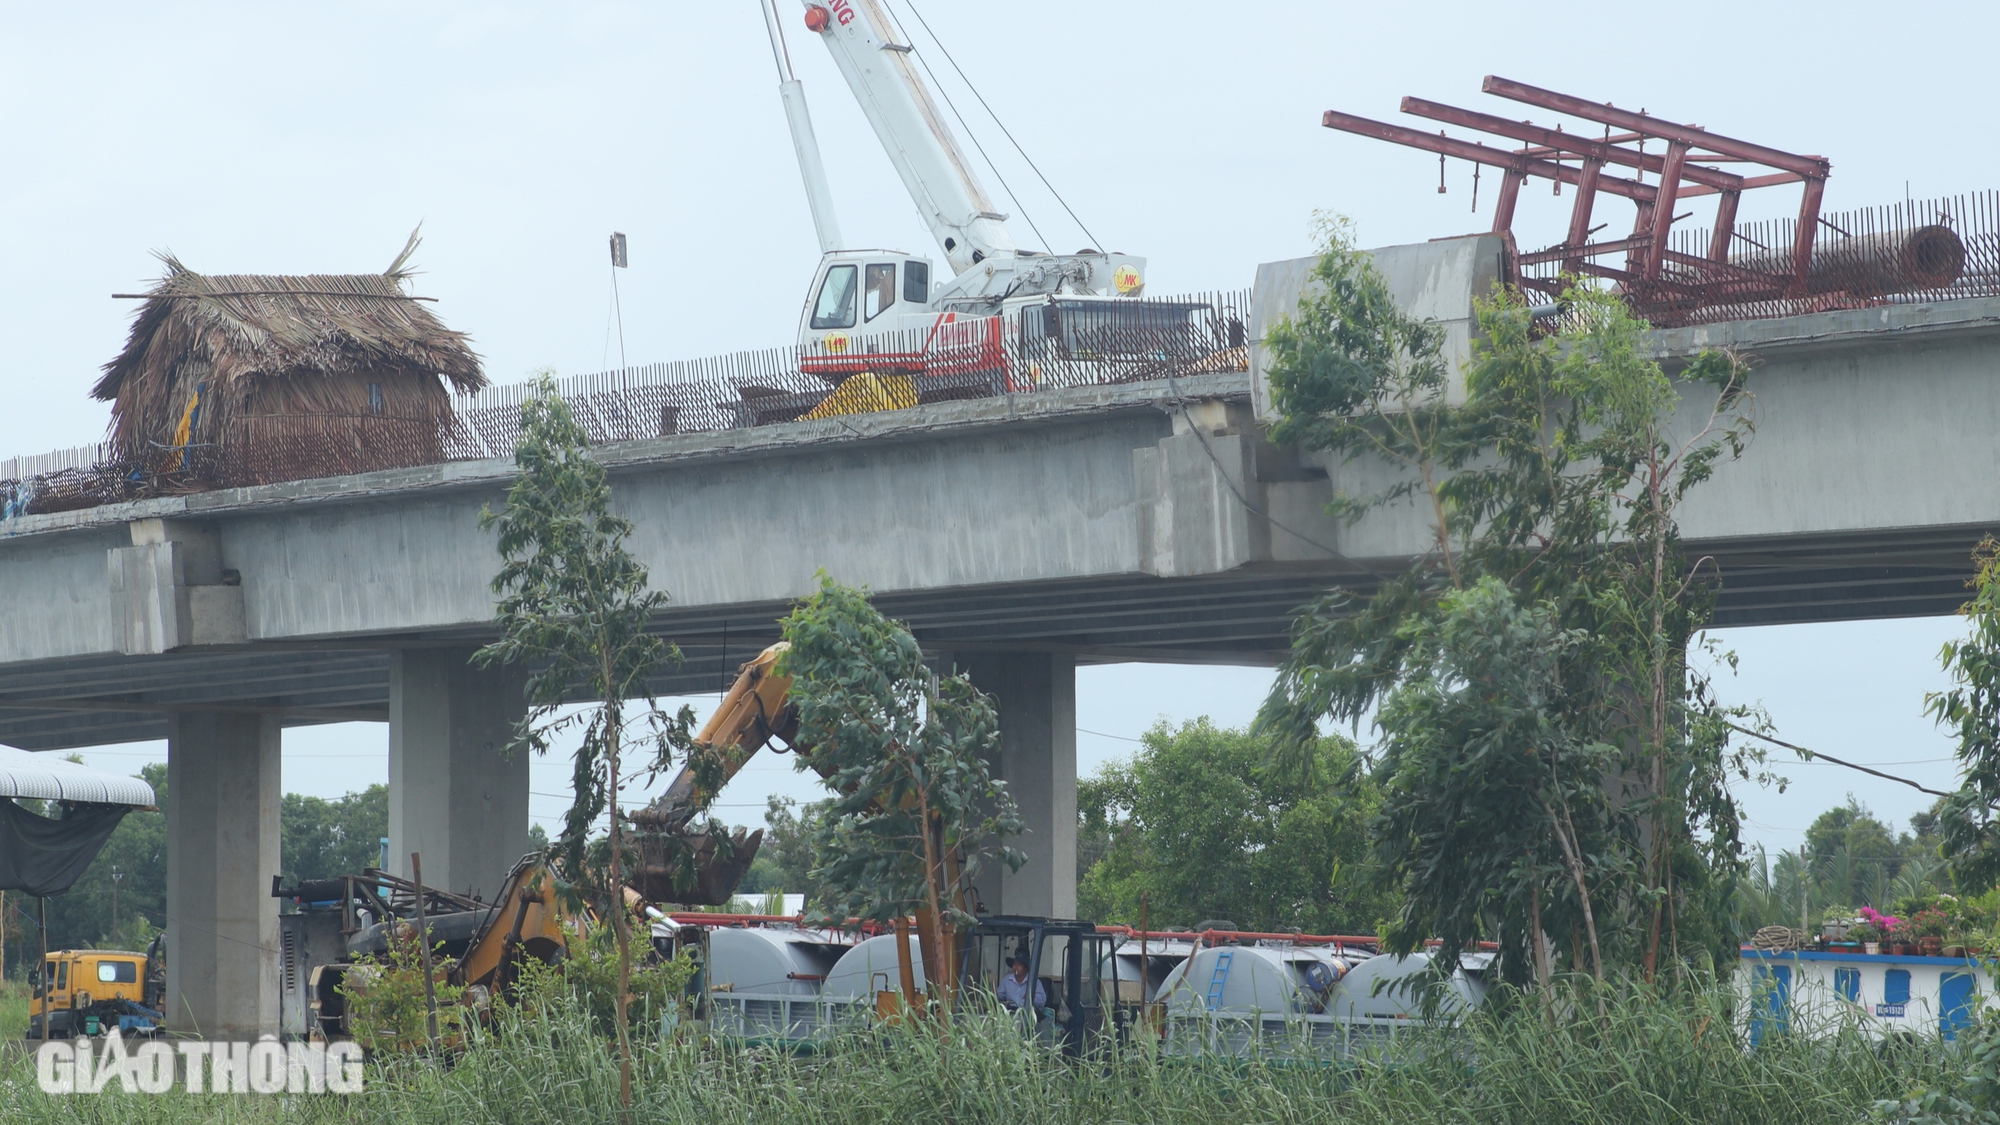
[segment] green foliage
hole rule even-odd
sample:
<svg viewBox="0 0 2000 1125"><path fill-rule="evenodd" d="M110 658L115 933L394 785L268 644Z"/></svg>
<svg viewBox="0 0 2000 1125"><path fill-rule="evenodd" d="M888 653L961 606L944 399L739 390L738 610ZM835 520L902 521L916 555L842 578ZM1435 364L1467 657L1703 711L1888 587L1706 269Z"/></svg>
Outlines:
<svg viewBox="0 0 2000 1125"><path fill-rule="evenodd" d="M1960 1032L1961 1049L1953 1055L1951 1064L1930 1083L1913 1083L1913 1089L1902 1097L1878 1100L1874 1108L1874 1117L1887 1125L2000 1125L2000 1014L1990 1009L1982 1012L1978 1027Z"/></svg>
<svg viewBox="0 0 2000 1125"><path fill-rule="evenodd" d="M1215 727L1205 718L1174 729L1162 724L1145 733L1142 748L1129 763L1113 763L1079 785L1080 837L1105 839L1102 854L1079 882L1079 914L1103 923L1139 924L1141 894L1146 897L1147 923L1158 929L1222 917L1250 930L1373 934L1393 904L1368 878L1367 827L1379 800L1351 742L1337 736L1322 738L1312 750L1311 771L1279 771L1268 768L1269 740Z"/></svg>
<svg viewBox="0 0 2000 1125"><path fill-rule="evenodd" d="M473 659L482 667L517 663L529 666L526 694L529 709L507 751L545 753L558 735L578 738L572 772L573 800L554 848L565 877L594 888L600 912L613 920L621 986L616 990L621 1099L630 1104L631 1053L625 1017L625 984L631 969L629 914L625 906L623 869L629 865L617 801L626 755L635 753L644 771L670 769L677 755L692 757L692 709L684 705L676 717L660 711L650 685L652 678L680 659L677 648L647 630L670 598L649 588L647 569L623 546L633 525L613 512L606 470L588 452L588 437L545 373L524 406L515 459L518 471L502 512L482 511L481 529L497 529L502 568L493 580L501 639L480 650ZM593 854L590 837L593 820L609 812L610 829L601 852ZM574 905L582 888L574 884L561 889ZM564 709L575 700L597 701L580 709Z"/></svg>
<svg viewBox="0 0 2000 1125"><path fill-rule="evenodd" d="M155 789L159 811L134 811L123 818L93 862L68 893L48 900L50 948L120 948L141 952L165 924L166 860L166 811L170 797L165 763L149 763L136 774ZM334 801L286 793L280 809L281 875L287 887L302 879L329 877L376 865L387 819L386 786L377 784ZM9 974L18 976L21 965L30 964L40 951L32 898L17 891L5 895L6 950ZM117 925L113 924L113 868L117 870Z"/></svg>
<svg viewBox="0 0 2000 1125"><path fill-rule="evenodd" d="M1759 848L1750 858L1735 897L1736 932L1746 935L1767 924L1813 929L1827 919L1852 917L1861 905L1906 918L1918 908L1909 904L1932 905L1951 884L1939 856L1935 814L1921 811L1911 815L1911 831L1896 834L1850 797L1848 803L1820 813L1808 830L1806 846L1799 852L1781 852L1774 861ZM1991 892L2000 906L2000 887Z"/></svg>
<svg viewBox="0 0 2000 1125"><path fill-rule="evenodd" d="M568 956L558 965L548 965L532 958L523 960L512 1003L530 1018L549 1018L549 1014L572 1004L581 1009L597 1037L610 1041L618 1036L618 1015L614 1000L618 991L618 958L607 928L599 928L587 939L572 944ZM634 1022L638 1027L656 1027L667 1013L680 1014L685 1010L688 988L699 966L685 949L673 959L651 958L632 967L627 992Z"/></svg>
<svg viewBox="0 0 2000 1125"><path fill-rule="evenodd" d="M987 763L998 754L999 727L995 707L965 676L933 677L910 630L882 615L861 591L842 586L821 573L820 588L782 621L783 636L791 645L778 671L793 678L791 696L799 715L798 743L837 795L820 820L812 845L819 862L810 875L825 890L821 908L827 915L887 921L928 906L938 919L973 920L955 904L944 873L947 855L959 855L963 880L973 880L995 841L1022 831L1018 813L1003 783L991 777ZM997 848L1002 861L1017 869L1023 857L1004 845Z"/></svg>
<svg viewBox="0 0 2000 1125"><path fill-rule="evenodd" d="M285 887L295 886L300 880L329 878L380 865L381 838L387 835L388 786L376 784L333 801L296 794L285 794L281 808L281 872Z"/></svg>
<svg viewBox="0 0 2000 1125"><path fill-rule="evenodd" d="M2000 543L1989 536L1974 551L1974 596L1959 611L1968 622L1969 636L1946 644L1939 657L1955 686L1948 691L1926 695L1926 712L1955 735L1962 778L1960 788L1942 802L1938 818L1942 852L1957 883L1968 890L1981 891L2000 883L2000 823L1994 812L2000 805Z"/></svg>
<svg viewBox="0 0 2000 1125"><path fill-rule="evenodd" d="M1375 832L1377 863L1396 880L1405 904L1385 934L1394 948L1411 950L1433 935L1455 950L1495 932L1512 949L1528 948L1530 926L1596 941L1589 889L1619 875L1602 869L1620 845L1602 781L1618 759L1615 748L1587 739L1565 713L1565 664L1585 642L1579 631L1561 629L1548 605L1523 606L1503 583L1490 577L1444 598L1437 616L1412 618L1403 680L1383 701L1378 723L1384 734L1382 813ZM1554 893L1565 882L1576 884L1574 897ZM1574 959L1584 953L1572 937L1569 952Z"/></svg>
<svg viewBox="0 0 2000 1125"><path fill-rule="evenodd" d="M120 948L143 952L147 941L165 923L167 770L164 763L148 763L136 774L154 788L158 802L158 812L132 811L122 819L94 860L67 893L47 899L50 948ZM36 901L21 891L5 893L6 955L14 977L39 956L40 939L36 926ZM117 926L113 924L113 868L123 878L117 879Z"/></svg>
<svg viewBox="0 0 2000 1125"><path fill-rule="evenodd" d="M1545 1018L1531 1005L1501 1005L1456 1031L1412 1022L1388 1055L1361 1062L1303 1066L1291 1060L1185 1060L1129 1050L1086 1066L1067 1062L1003 1017L968 1012L943 1029L930 1025L886 1027L844 1035L819 1054L799 1055L679 1034L646 1040L636 1060L636 1096L628 1113L619 1103L617 1072L580 1005L562 1000L540 1008L497 1007L492 1026L447 1065L378 1057L369 1064L365 1094L247 1098L239 1095L50 1096L36 1089L33 1057L12 1051L0 1064L0 1120L169 1125L458 1125L468 1122L546 1125L868 1125L895 1122L983 1125L1035 1122L1213 1125L1218 1122L1365 1125L1743 1125L1823 1125L1864 1121L1869 1105L1919 1087L1966 1095L1960 1072L1993 1067L1927 1038L1890 1050L1831 1026L1820 1035L1774 1036L1752 1051L1731 1023L1725 994L1612 997L1606 1019ZM1993 1117L1953 1116L1935 1120L1992 1123Z"/></svg>
<svg viewBox="0 0 2000 1125"><path fill-rule="evenodd" d="M1543 337L1524 306L1501 295L1478 307L1479 338L1459 396L1442 357L1443 334L1399 311L1369 260L1336 224L1298 315L1269 336L1272 388L1284 418L1273 434L1362 464L1348 479L1389 481L1371 493L1337 496L1334 510L1353 521L1386 504L1411 504L1431 517L1430 552L1366 597L1335 589L1307 608L1256 729L1273 735L1280 760L1296 760L1326 719L1346 725L1377 713L1386 737L1376 855L1406 904L1391 936L1402 950L1437 926L1448 951L1475 937L1500 940L1512 972L1556 955L1599 972L1614 962L1655 970L1662 950L1685 959L1730 952L1729 892L1740 872L1737 809L1726 782L1752 772L1757 755L1728 748L1726 720L1687 655L1711 608L1714 574L1689 568L1674 519L1681 500L1741 450L1749 432L1741 364L1728 354L1696 356L1678 376L1705 395L1693 426L1677 425L1682 390L1644 350L1644 328L1615 297L1582 288L1566 293L1568 329ZM1478 834L1467 823L1501 833L1465 853ZM1553 950L1527 948L1543 932Z"/></svg>
<svg viewBox="0 0 2000 1125"><path fill-rule="evenodd" d="M437 1005L437 1040L432 1042L422 959L414 925L395 927L387 950L382 956L365 958L346 971L340 989L347 1005L349 1024L353 1037L372 1053L392 1055L424 1052L460 1041L467 1020L467 1009L460 1003L465 989L447 982L454 961L432 951L432 983Z"/></svg>
<svg viewBox="0 0 2000 1125"><path fill-rule="evenodd" d="M554 848L571 877L585 870L592 823L609 808L615 786L613 775L627 752L638 749L642 769L665 770L691 743L692 711L685 707L673 718L658 710L650 679L680 659L677 648L647 629L671 601L665 592L649 589L647 569L623 546L634 527L613 512L606 470L588 453L588 436L545 374L522 410L521 436L514 455L518 473L502 512L482 511L481 529L497 529L502 568L493 580L501 638L475 654L478 665L527 664L529 709L508 751L545 753L559 736L577 736L572 782L575 795ZM578 699L601 702L565 713L564 705ZM641 703L636 714L626 714L632 702Z"/></svg>
<svg viewBox="0 0 2000 1125"><path fill-rule="evenodd" d="M738 893L746 895L785 893L804 895L808 909L818 906L825 889L813 873L818 865L813 844L832 799L813 801L801 806L794 800L773 795L768 798L765 835L757 856L738 889Z"/></svg>
<svg viewBox="0 0 2000 1125"><path fill-rule="evenodd" d="M1848 803L1822 812L1807 829L1805 844L1812 875L1829 903L1883 906L1892 902L1897 879L1909 859L1909 848L1895 840L1887 826L1875 818L1850 795Z"/></svg>

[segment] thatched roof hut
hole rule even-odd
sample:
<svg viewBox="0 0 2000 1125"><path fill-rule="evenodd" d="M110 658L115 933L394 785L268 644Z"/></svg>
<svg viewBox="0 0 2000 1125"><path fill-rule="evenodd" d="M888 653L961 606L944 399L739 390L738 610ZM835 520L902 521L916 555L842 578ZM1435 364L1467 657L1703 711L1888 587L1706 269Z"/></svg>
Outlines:
<svg viewBox="0 0 2000 1125"><path fill-rule="evenodd" d="M158 472L192 471L217 483L293 479L436 461L450 422L450 392L468 393L486 385L466 335L446 328L405 286L416 234L382 275L200 275L165 254L166 274L144 297L123 352L105 366L93 397L113 402L112 440L125 459Z"/></svg>

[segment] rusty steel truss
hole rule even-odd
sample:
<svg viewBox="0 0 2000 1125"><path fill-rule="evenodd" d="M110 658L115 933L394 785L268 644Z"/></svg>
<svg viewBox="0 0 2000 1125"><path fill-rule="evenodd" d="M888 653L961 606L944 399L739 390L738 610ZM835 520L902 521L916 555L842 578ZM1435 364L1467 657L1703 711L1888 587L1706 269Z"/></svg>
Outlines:
<svg viewBox="0 0 2000 1125"><path fill-rule="evenodd" d="M1505 139L1521 147L1500 147L1329 110L1323 126L1473 162L1503 173L1491 229L1510 240L1520 187L1532 177L1575 187L1567 236L1553 246L1511 256L1510 280L1522 289L1556 296L1576 277L1608 278L1640 313L1660 326L1710 319L1702 310L1742 309L1834 297L1823 305L1862 302L1893 292L1940 289L1957 282L1965 266L1965 246L1948 222L1928 222L1919 227L1851 233L1820 215L1830 164L1825 157L1798 154L1490 75L1481 91L1589 123L1597 137L1406 96L1401 112ZM1746 241L1736 219L1746 190L1803 183L1797 219L1786 226L1783 244ZM1718 196L1716 222L1704 238L1677 234L1678 203L1708 194ZM1625 198L1637 209L1630 233L1592 241L1605 224L1592 224L1600 195Z"/></svg>

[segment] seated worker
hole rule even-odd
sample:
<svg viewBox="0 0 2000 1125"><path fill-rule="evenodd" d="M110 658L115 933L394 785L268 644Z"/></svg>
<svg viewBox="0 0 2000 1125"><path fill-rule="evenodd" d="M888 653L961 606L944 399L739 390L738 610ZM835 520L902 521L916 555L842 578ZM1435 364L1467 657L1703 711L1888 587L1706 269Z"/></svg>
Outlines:
<svg viewBox="0 0 2000 1125"><path fill-rule="evenodd" d="M1011 972L999 981L996 991L997 998L1009 1011L1018 1010L1027 1005L1029 990L1029 960L1024 956L1017 954L1008 959ZM1037 1012L1046 1007L1046 995L1043 983L1038 979L1033 981L1033 1007Z"/></svg>

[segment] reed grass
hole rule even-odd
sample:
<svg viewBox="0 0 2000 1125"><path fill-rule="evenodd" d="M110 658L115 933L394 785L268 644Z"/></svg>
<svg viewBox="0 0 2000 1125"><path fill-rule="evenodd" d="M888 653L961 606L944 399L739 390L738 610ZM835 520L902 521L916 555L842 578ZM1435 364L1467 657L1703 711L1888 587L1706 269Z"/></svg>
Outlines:
<svg viewBox="0 0 2000 1125"><path fill-rule="evenodd" d="M1610 1001L1605 1017L1572 996L1556 1018L1534 1001L1497 1005L1458 1028L1416 1028L1383 1054L1355 1064L1255 1058L1184 1060L1132 1048L1084 1062L1066 1061L1023 1037L1005 1017L974 1015L957 1019L946 1036L932 1026L857 1031L814 1056L672 1035L644 1045L636 1059L634 1125L893 1125L1073 1122L1214 1125L1219 1122L1339 1122L1343 1125L1637 1125L1641 1123L1803 1125L1864 1121L1876 1100L1951 1081L1958 1055L1933 1037L1886 1051L1836 1021L1773 1037L1752 1050L1731 1020L1726 993L1657 995L1630 989ZM220 1123L583 1125L620 1122L616 1058L579 1009L563 1006L504 1014L450 1064L425 1058L371 1062L366 1094L351 1096L98 1095L51 1098L35 1089L31 1060L14 1059L0 1075L0 1121L69 1121L112 1125Z"/></svg>

